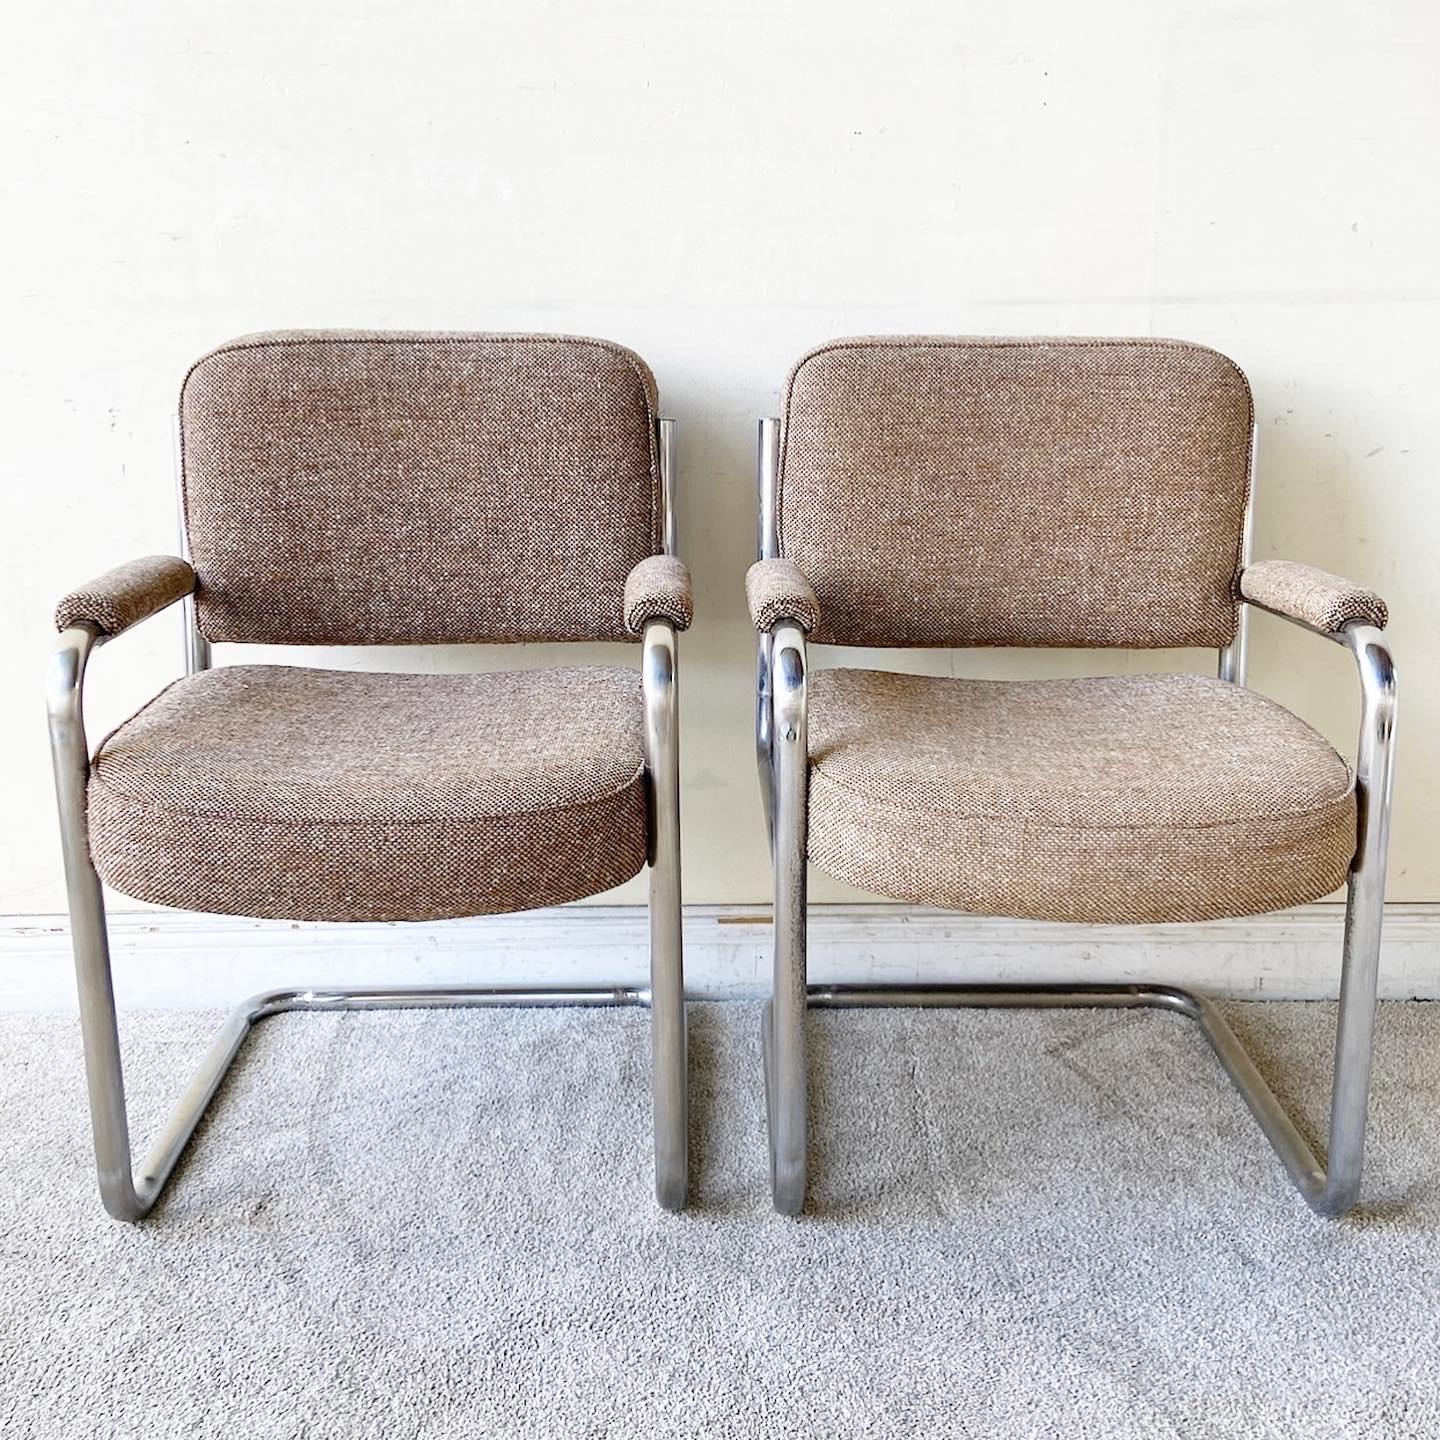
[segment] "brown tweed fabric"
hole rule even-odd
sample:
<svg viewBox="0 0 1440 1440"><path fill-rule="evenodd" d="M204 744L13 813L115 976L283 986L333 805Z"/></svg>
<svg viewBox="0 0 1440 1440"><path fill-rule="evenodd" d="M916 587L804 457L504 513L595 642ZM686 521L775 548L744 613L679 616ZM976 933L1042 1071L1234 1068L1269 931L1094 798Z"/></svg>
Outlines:
<svg viewBox="0 0 1440 1440"><path fill-rule="evenodd" d="M192 592L195 586L195 571L183 560L169 555L153 555L131 561L114 568L64 597L55 611L56 630L64 630L76 624L88 623L104 635L116 635Z"/></svg>
<svg viewBox="0 0 1440 1440"><path fill-rule="evenodd" d="M693 620L693 598L690 575L685 563L673 555L658 555L641 561L627 578L624 595L625 627L632 633L640 633L649 619L668 618L678 631L687 629Z"/></svg>
<svg viewBox="0 0 1440 1440"><path fill-rule="evenodd" d="M837 669L811 674L809 858L831 875L894 898L984 914L1090 923L1194 921L1264 912L1320 898L1343 884L1356 844L1356 805L1350 768L1324 739L1288 712L1250 690L1209 678L1178 674L1048 681L986 682Z"/></svg>
<svg viewBox="0 0 1440 1440"><path fill-rule="evenodd" d="M817 641L890 645L1219 646L1231 639L1251 438L1251 397L1246 379L1231 361L1213 351L1178 341L897 337L838 340L805 356L792 371L785 393L779 507L782 554L798 563L814 586L824 616Z"/></svg>
<svg viewBox="0 0 1440 1440"><path fill-rule="evenodd" d="M767 632L788 620L807 632L813 631L820 622L820 611L815 593L804 573L791 561L779 559L763 559L749 566L745 580L747 600L752 620L757 630Z"/></svg>
<svg viewBox="0 0 1440 1440"><path fill-rule="evenodd" d="M1247 600L1296 619L1326 633L1336 632L1348 622L1363 621L1383 629L1388 621L1388 609L1380 594L1313 566L1281 560L1267 560L1249 565L1240 577L1240 593Z"/></svg>
<svg viewBox="0 0 1440 1440"><path fill-rule="evenodd" d="M245 665L209 671L178 681L104 741L95 759L88 794L90 844L97 868L110 885L135 898L193 910L303 920L420 920L536 908L601 892L637 874L646 862L647 827L639 676L631 670L594 668L474 675L377 674Z"/></svg>
<svg viewBox="0 0 1440 1440"><path fill-rule="evenodd" d="M213 640L283 643L423 643L626 638L622 603L625 580L637 562L660 549L654 379L639 357L610 342L561 336L338 332L279 332L239 339L202 358L187 375L180 400L184 501L201 629Z"/></svg>

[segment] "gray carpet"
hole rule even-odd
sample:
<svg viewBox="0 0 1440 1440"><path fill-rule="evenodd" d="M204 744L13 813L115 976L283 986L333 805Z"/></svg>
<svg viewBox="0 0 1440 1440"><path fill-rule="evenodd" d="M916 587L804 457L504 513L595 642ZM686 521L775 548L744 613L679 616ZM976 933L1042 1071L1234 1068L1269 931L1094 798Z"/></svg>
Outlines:
<svg viewBox="0 0 1440 1440"><path fill-rule="evenodd" d="M1 1018L0 1435L137 1437L814 1436L1440 1436L1440 1005L1382 1008L1366 1213L1340 1226L1313 1218L1294 1194L1195 1031L1166 1014L826 1014L815 1017L815 1214L788 1222L767 1208L755 1007L702 1005L692 1012L696 1123L694 1209L672 1218L650 1203L645 1016L640 1012L491 1012L281 1017L262 1024L163 1206L140 1228L107 1221L93 1192L75 1023L62 1018ZM1231 1007L1237 1028L1314 1127L1323 1117L1330 1007L1269 1004ZM210 1017L149 1014L127 1023L136 1132L147 1134L207 1035Z"/></svg>

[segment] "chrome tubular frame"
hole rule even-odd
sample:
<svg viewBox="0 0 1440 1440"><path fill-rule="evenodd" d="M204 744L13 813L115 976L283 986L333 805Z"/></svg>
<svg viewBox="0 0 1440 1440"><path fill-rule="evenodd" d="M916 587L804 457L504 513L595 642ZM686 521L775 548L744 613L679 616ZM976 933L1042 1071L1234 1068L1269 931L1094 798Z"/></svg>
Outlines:
<svg viewBox="0 0 1440 1440"><path fill-rule="evenodd" d="M774 946L772 996L762 1011L761 1029L772 1194L777 1210L794 1215L803 1210L806 1181L807 1103L805 1016L807 1005L806 968L808 777L807 651L804 632L795 625L778 625L773 632L760 632L757 641L756 749L772 859L774 906ZM778 558L779 541L776 503L780 431L777 419L764 419L759 426L759 558Z"/></svg>
<svg viewBox="0 0 1440 1440"><path fill-rule="evenodd" d="M652 1084L656 1195L661 1206L672 1211L683 1208L687 1191L688 1103L687 1027L683 967L678 747L678 679L675 629L668 621L656 620L645 625L641 679L645 698L645 736L650 824L649 894L651 981L648 999L651 1006Z"/></svg>
<svg viewBox="0 0 1440 1440"><path fill-rule="evenodd" d="M199 627L196 599L193 593L182 599L183 653L184 674L193 675L211 668L212 660L211 644ZM183 440L179 414L177 412L172 429L179 554L188 564L192 559L189 542L184 490Z"/></svg>
<svg viewBox="0 0 1440 1440"><path fill-rule="evenodd" d="M661 535L663 554L677 555L677 529L675 435L675 420L661 417L656 422L656 431L658 466L661 483Z"/></svg>
<svg viewBox="0 0 1440 1440"><path fill-rule="evenodd" d="M807 945L808 729L805 637L797 626L781 625L773 633L772 857L774 884L774 954L772 996L761 1017L772 1191L777 1210L797 1215L804 1206L807 1129L805 1014L807 1003Z"/></svg>
<svg viewBox="0 0 1440 1440"><path fill-rule="evenodd" d="M90 856L85 803L91 762L82 707L87 660L105 638L83 624L61 632L46 672L45 691L71 924L91 1120L100 1193L105 1210L118 1221L140 1221L152 1210L253 1026L269 1016L289 1012L496 1007L647 1006L651 1009L656 1199L668 1211L684 1208L687 1192L687 1054L682 942L679 832L677 659L675 630L667 620L647 624L641 649L650 840L651 977L649 986L549 987L444 986L280 989L257 995L236 1007L223 1024L151 1148L136 1167L132 1158L103 888ZM674 552L673 421L658 421L667 554ZM187 672L209 666L208 646L187 618Z"/></svg>
<svg viewBox="0 0 1440 1440"><path fill-rule="evenodd" d="M772 763L772 696L770 676L774 636L764 631L757 633L757 696L755 717L757 763L760 773L762 798L767 829L773 846ZM779 553L777 519L774 511L778 462L779 422L775 419L762 419L759 424L758 475L758 533L757 552L760 559L777 558Z"/></svg>
<svg viewBox="0 0 1440 1440"><path fill-rule="evenodd" d="M805 866L808 849L805 636L797 627L777 627L770 652L762 643L757 729L762 789L772 821L771 837L775 882L773 995L762 1020L772 1192L776 1209L790 1215L803 1210L806 1178L805 1129L807 1110L804 1023L807 1008L942 1007L1160 1009L1195 1020L1303 1198L1319 1214L1336 1218L1350 1211L1359 1197L1368 1102L1390 820L1396 699L1395 669L1383 631L1355 622L1336 632L1314 632L1349 649L1356 659L1362 695L1362 713L1355 771L1358 808L1357 846L1348 877L1327 1165L1318 1159L1213 1001L1187 990L1162 984L1098 985L808 985L806 978ZM779 553L774 501L776 421L761 422L762 555ZM1222 678L1245 683L1245 636L1242 628L1229 650L1233 670ZM1247 513L1244 553L1248 560L1250 519Z"/></svg>
<svg viewBox="0 0 1440 1440"><path fill-rule="evenodd" d="M648 775L651 981L652 1090L656 1197L663 1208L674 1211L685 1207L688 1184L688 1038L683 969L682 902L680 839L678 656L676 630L668 620L654 618L645 625L642 654L642 684L645 706L645 750ZM677 553L675 421L663 417L656 422L661 491L663 551L670 556Z"/></svg>
<svg viewBox="0 0 1440 1440"><path fill-rule="evenodd" d="M1237 572L1237 595L1235 605L1235 632L1229 645L1220 648L1218 655L1218 678L1244 687L1248 682L1248 649L1249 607L1238 595L1238 576ZM1252 423L1249 453L1246 499L1241 536L1238 571L1242 572L1251 562L1252 556L1259 435L1259 425Z"/></svg>

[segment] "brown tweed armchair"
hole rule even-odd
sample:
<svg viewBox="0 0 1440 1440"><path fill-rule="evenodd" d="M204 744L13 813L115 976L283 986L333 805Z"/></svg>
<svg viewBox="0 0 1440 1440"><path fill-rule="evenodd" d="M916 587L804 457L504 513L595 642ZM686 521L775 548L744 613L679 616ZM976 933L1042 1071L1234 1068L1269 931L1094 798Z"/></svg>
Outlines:
<svg viewBox="0 0 1440 1440"><path fill-rule="evenodd" d="M681 954L676 635L692 618L688 572L674 554L672 422L658 419L655 380L639 357L610 342L545 335L285 332L240 338L201 358L185 377L179 410L181 504L187 559L159 556L126 564L63 599L47 689L100 1188L110 1214L135 1221L150 1210L251 1025L278 1011L424 1006L649 1004L652 1012L656 1195L667 1209L683 1207L686 1191L686 1032ZM651 871L651 982L649 988L289 990L258 996L234 1012L148 1157L132 1170L101 880L133 898L192 910L299 920L414 921L522 910L602 893L648 865ZM211 642L338 645L603 640L642 639L641 669L588 667L491 674L385 674L246 664L209 669ZM179 599L186 606L186 674L88 752L80 693L90 651Z"/></svg>
<svg viewBox="0 0 1440 1440"><path fill-rule="evenodd" d="M1214 351L1175 341L896 337L835 341L802 358L788 378L781 420L761 423L761 557L746 580L759 639L757 745L774 862L776 971L763 1029L773 1195L780 1211L802 1210L806 1183L805 1013L808 1005L1159 1006L1196 1019L1306 1200L1322 1214L1343 1214L1359 1194L1388 835L1395 685L1379 596L1307 566L1249 560L1255 434L1250 389L1238 367ZM1095 923L1199 921L1268 911L1320 898L1349 881L1328 1170L1316 1159L1213 1004L1175 986L806 986L806 858L831 875L892 898L982 914ZM807 642L891 646L1216 647L1219 678L1181 673L1007 683L849 669L808 670ZM1251 607L1272 611L1349 648L1359 664L1364 706L1354 770L1313 729L1246 686L1246 618Z"/></svg>

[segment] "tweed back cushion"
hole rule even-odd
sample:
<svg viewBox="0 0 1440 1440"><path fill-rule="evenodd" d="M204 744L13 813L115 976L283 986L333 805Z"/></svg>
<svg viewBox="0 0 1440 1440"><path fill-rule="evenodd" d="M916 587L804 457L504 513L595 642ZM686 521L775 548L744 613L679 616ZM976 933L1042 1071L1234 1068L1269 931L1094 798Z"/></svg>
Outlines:
<svg viewBox="0 0 1440 1440"><path fill-rule="evenodd" d="M899 337L834 341L804 357L791 373L785 393L778 505L781 555L798 563L815 587L820 608L819 642L886 645L1220 646L1231 640L1249 470L1252 412L1249 384L1233 362L1208 349L1178 341Z"/></svg>
<svg viewBox="0 0 1440 1440"><path fill-rule="evenodd" d="M180 402L183 499L201 629L212 640L282 643L423 643L624 638L623 587L633 565L660 549L654 379L638 356L610 342L557 336L312 331L271 333L234 340L198 361L185 379Z"/></svg>

